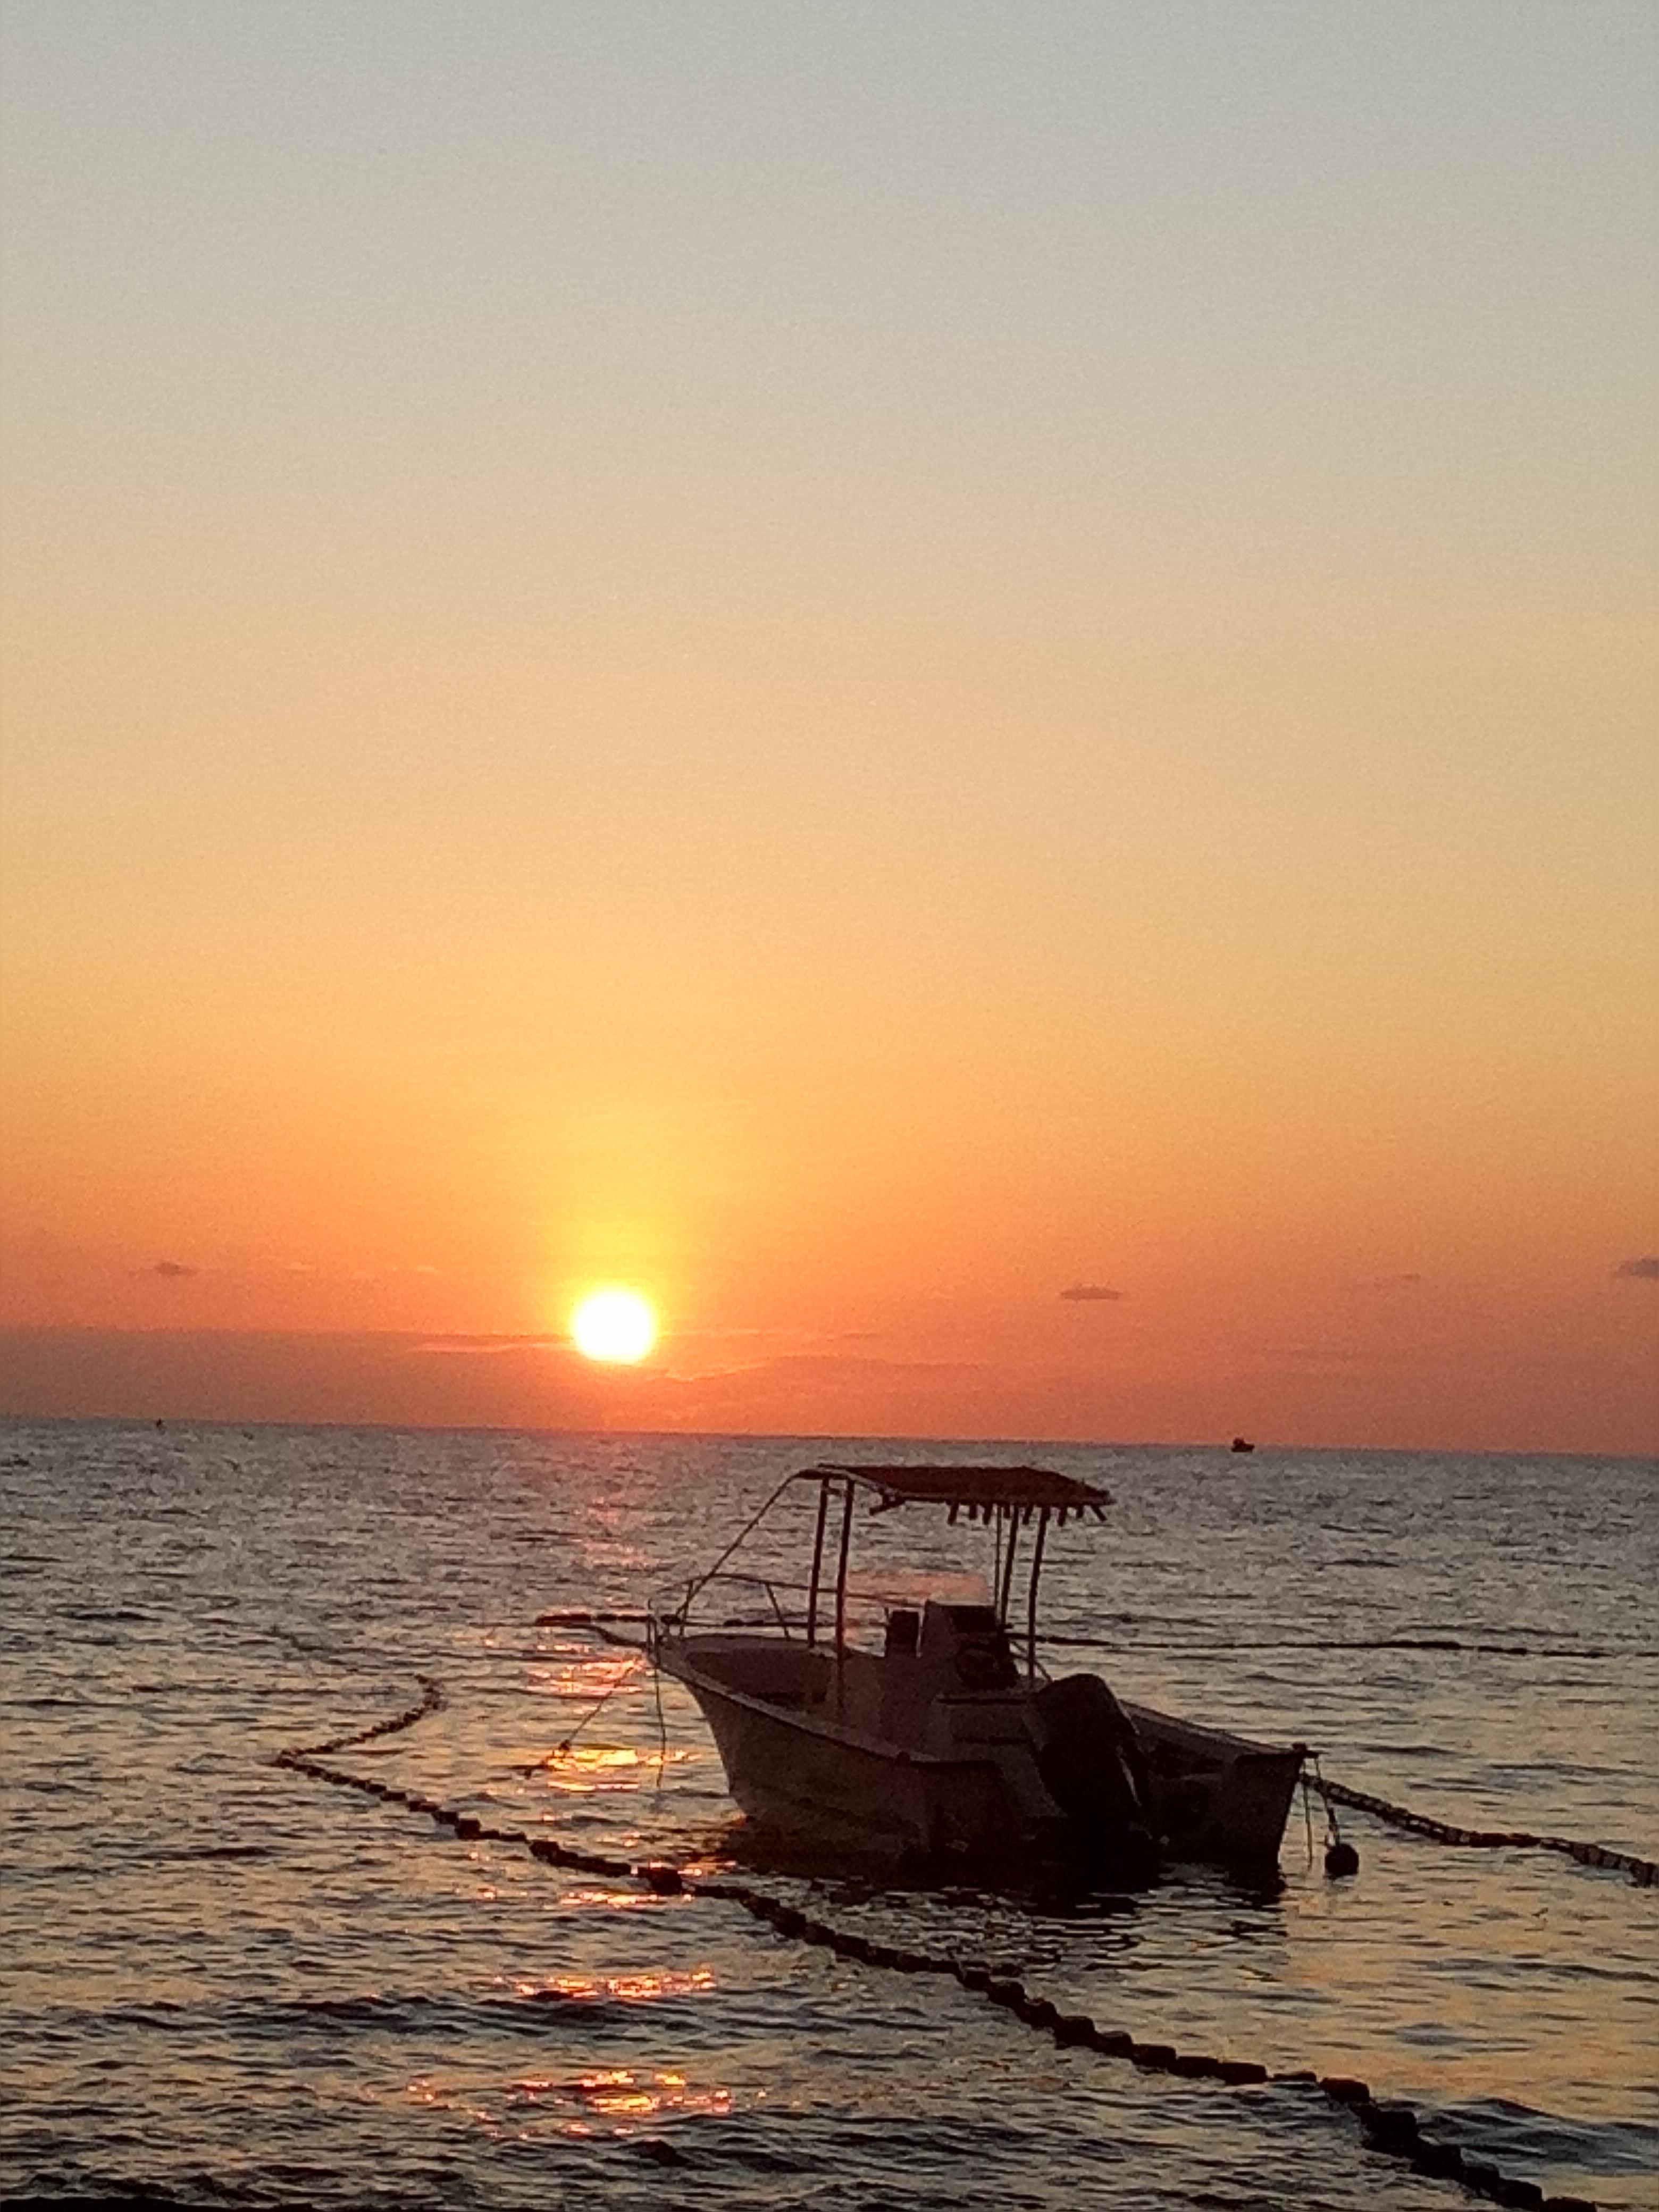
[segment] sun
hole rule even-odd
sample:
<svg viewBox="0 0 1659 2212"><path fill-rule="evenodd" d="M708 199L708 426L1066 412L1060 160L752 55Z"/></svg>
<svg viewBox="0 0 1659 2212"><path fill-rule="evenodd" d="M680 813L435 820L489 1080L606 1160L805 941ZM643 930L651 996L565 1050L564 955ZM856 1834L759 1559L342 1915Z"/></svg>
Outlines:
<svg viewBox="0 0 1659 2212"><path fill-rule="evenodd" d="M634 1364L642 1360L653 1348L658 1335L657 1316L650 1302L637 1291L624 1288L606 1288L592 1292L579 1303L571 1317L571 1334L579 1350L591 1360L611 1363Z"/></svg>

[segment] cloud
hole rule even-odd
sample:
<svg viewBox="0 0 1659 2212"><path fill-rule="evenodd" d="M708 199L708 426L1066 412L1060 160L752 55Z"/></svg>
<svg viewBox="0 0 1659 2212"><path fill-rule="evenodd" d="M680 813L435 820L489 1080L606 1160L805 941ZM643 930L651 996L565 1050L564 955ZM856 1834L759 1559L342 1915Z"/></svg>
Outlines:
<svg viewBox="0 0 1659 2212"><path fill-rule="evenodd" d="M196 1267L167 1259L161 1259L143 1272L164 1279L173 1279L191 1278L200 1272Z"/></svg>
<svg viewBox="0 0 1659 2212"><path fill-rule="evenodd" d="M1061 1291L1058 1295L1062 1301L1074 1303L1114 1302L1121 1299L1124 1294L1116 1289L1099 1285L1078 1282Z"/></svg>
<svg viewBox="0 0 1659 2212"><path fill-rule="evenodd" d="M1616 1267L1613 1272L1617 1277L1659 1281L1659 1255L1648 1255L1627 1260Z"/></svg>
<svg viewBox="0 0 1659 2212"><path fill-rule="evenodd" d="M492 1357L531 1352L573 1351L567 1340L544 1334L455 1334L429 1336L414 1342L411 1348L417 1356L476 1356Z"/></svg>

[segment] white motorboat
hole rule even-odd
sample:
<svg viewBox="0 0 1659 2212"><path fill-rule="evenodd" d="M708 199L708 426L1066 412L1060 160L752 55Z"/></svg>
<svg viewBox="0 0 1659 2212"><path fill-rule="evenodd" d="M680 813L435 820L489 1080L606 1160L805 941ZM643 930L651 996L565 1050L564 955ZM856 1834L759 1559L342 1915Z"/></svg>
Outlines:
<svg viewBox="0 0 1659 2212"><path fill-rule="evenodd" d="M690 1689L712 1729L732 1797L759 1828L805 1845L943 1864L1073 1859L1141 1875L1160 1858L1206 1861L1257 1874L1273 1869L1305 1753L1304 1746L1269 1747L1119 1699L1096 1674L1051 1678L1040 1658L1037 1603L1049 1528L1103 1521L1109 1492L1038 1468L821 1464L790 1475L711 1570L651 1620L648 1644L656 1664ZM994 1541L994 1573L974 1601L908 1591L881 1601L881 1649L865 1648L849 1624L849 1556L858 1499L878 1513L925 1504L985 1528ZM817 1486L817 1513L804 1613L783 1601L802 1586L736 1572L729 1563L766 1513L797 1485ZM766 1593L770 1625L695 1625L710 1589L735 1582ZM1029 1533L1023 1564L1024 1623L1011 1620L1017 1555Z"/></svg>

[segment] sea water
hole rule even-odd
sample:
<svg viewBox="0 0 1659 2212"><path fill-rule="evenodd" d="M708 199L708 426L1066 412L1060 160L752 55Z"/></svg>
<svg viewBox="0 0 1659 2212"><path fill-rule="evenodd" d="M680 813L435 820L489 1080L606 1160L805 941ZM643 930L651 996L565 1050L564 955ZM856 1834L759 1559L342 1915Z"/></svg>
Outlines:
<svg viewBox="0 0 1659 2212"><path fill-rule="evenodd" d="M585 1608L631 1615L700 1569L788 1469L819 1456L929 1456L914 1443L12 1423L1 1429L0 2195L149 2193L176 2203L776 2208L1419 2208L1469 2200L1370 2149L1341 2108L1291 2084L1240 2089L1157 2075L1038 2034L946 1979L880 1972L784 1939L736 1907L573 1875L271 1764L274 1753L368 1725L441 1681L445 1704L416 1726L337 1755L341 1765L592 1850L709 1868L755 1857L696 1707L628 1648L537 1615ZM1262 1736L1316 1745L1328 1776L1446 1820L1659 1852L1659 1471L1651 1462L951 1444L933 1455L1036 1460L1111 1489L1108 1525L1050 1534L1046 1614L1104 1647L1090 1656L1125 1697ZM1544 1851L1455 1850L1350 1814L1358 1878L1329 1882L1297 1808L1271 1888L1180 1869L1135 1897L917 1891L857 1869L762 1870L783 1895L890 1942L984 1958L1068 2008L1180 2048L1357 2076L1504 2172L1614 2206L1659 2202L1659 1892ZM976 1534L911 1511L860 1523L857 1559L978 1568ZM810 1529L805 1503L744 1557L798 1577Z"/></svg>

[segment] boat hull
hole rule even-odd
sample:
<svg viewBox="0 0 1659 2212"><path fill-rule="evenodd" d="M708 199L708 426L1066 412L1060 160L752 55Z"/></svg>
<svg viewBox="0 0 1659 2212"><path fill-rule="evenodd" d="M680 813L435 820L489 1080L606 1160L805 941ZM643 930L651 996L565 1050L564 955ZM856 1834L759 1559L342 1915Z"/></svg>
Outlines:
<svg viewBox="0 0 1659 2212"><path fill-rule="evenodd" d="M848 1725L836 1713L825 1657L769 1639L714 1638L702 1656L695 1640L662 1639L657 1662L692 1692L712 1731L734 1801L758 1827L793 1842L860 1856L1002 1863L1077 1855L1087 1848L1055 1806L1024 1776L1030 1753L982 1758L933 1755ZM1273 1748L1143 1707L1125 1705L1146 1755L1152 1829L1167 1859L1219 1864L1245 1875L1272 1872L1302 1766L1302 1747Z"/></svg>
<svg viewBox="0 0 1659 2212"><path fill-rule="evenodd" d="M1148 1770L1152 1820L1169 1858L1218 1864L1244 1872L1273 1868L1304 1759L1304 1747L1271 1747L1149 1709L1126 1703L1124 1710L1134 1724Z"/></svg>
<svg viewBox="0 0 1659 2212"><path fill-rule="evenodd" d="M664 1671L681 1680L695 1698L714 1735L732 1798L757 1826L797 1842L815 1844L863 1856L982 1857L1008 1839L1010 1811L1001 1778L991 1762L934 1758L842 1728L805 1712L781 1708L720 1682L672 1646L659 1655Z"/></svg>

